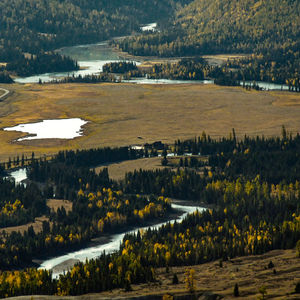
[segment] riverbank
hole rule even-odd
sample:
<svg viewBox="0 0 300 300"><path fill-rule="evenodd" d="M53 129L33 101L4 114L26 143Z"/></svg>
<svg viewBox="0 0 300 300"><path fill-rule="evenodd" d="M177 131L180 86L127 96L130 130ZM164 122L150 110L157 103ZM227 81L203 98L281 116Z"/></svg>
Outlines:
<svg viewBox="0 0 300 300"><path fill-rule="evenodd" d="M89 248L103 245L107 244L111 242L112 236L108 234L104 234L103 236L94 238L90 241L77 246L73 251L79 251L83 248ZM61 274L71 269L76 263L80 262L80 260L79 259L71 258L73 259L68 259L54 266L49 270L51 270L53 274ZM53 259L53 255L48 255L50 256L46 256L33 259L33 267L40 267L40 266L45 260L49 260ZM69 250L65 250L59 251L54 255L60 256L66 255L70 251L72 251L71 249Z"/></svg>
<svg viewBox="0 0 300 300"><path fill-rule="evenodd" d="M116 47L112 47L112 51L118 55L118 56L123 58L127 60L137 61L141 63L140 67L151 67L156 64L175 63L179 62L182 59L192 59L199 56L178 56L170 57L148 56L143 56L133 55L123 51ZM220 66L228 60L232 60L244 58L251 56L251 54L213 54L209 55L202 55L202 57L207 60L208 64L214 66Z"/></svg>
<svg viewBox="0 0 300 300"><path fill-rule="evenodd" d="M156 229L170 222L181 221L185 218L187 214L195 212L197 210L203 210L204 208L197 206L188 206L176 204L172 204L172 210L170 214L162 218L149 221L138 227L130 227L122 228L110 235L105 235L105 239L98 239L86 244L86 246L81 246L79 250L46 260L40 263L40 268L45 269L52 270L53 274L53 277L58 277L62 273L67 271L75 264L80 261L84 262L87 259L93 259L98 257L105 251L106 254L118 251L123 239L126 234L136 234L140 230L149 228ZM34 263L38 262L36 259ZM94 246L91 245L95 242Z"/></svg>

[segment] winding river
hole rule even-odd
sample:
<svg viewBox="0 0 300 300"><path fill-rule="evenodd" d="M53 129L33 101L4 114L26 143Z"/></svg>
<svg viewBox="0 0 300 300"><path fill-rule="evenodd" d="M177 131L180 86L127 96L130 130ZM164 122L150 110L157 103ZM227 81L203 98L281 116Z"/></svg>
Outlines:
<svg viewBox="0 0 300 300"><path fill-rule="evenodd" d="M137 233L141 229L157 229L164 225L168 223L180 222L189 214L193 213L197 211L203 211L205 208L197 206L189 206L176 204L172 203L172 208L180 213L178 217L171 219L167 221L156 224L150 226L146 226L138 228L121 233L111 235L107 242L91 247L88 247L75 251L59 256L48 259L44 261L40 264L40 269L52 270L53 278L58 278L58 276L68 270L76 263L80 261L83 262L87 259L93 259L99 257L104 251L108 254L119 250L120 245L123 239L126 234L130 234ZM14 178L17 185L23 180L27 179L26 168L21 168L10 173L10 177Z"/></svg>
<svg viewBox="0 0 300 300"><path fill-rule="evenodd" d="M49 259L41 263L40 268L54 271L53 272L53 277L56 278L65 271L69 269L76 263L80 261L83 262L87 259L93 259L99 257L104 251L108 254L119 250L120 245L123 239L126 234L130 234L137 233L141 229L145 229L149 228L153 229L157 229L164 225L168 223L181 222L187 215L196 211L201 211L205 209L201 207L195 206L185 206L176 204L172 204L172 208L176 210L181 212L181 214L178 218L150 226L143 227L128 231L123 233L111 235L109 243L101 244L100 245L86 248L76 251L60 256Z"/></svg>
<svg viewBox="0 0 300 300"><path fill-rule="evenodd" d="M112 50L108 45L108 41L97 43L95 44L81 45L69 47L65 47L56 51L60 54L68 56L75 60L77 60L81 70L69 72L55 73L49 73L43 74L20 78L16 78L15 81L19 83L38 83L40 79L44 82L48 82L57 79L72 75L78 76L79 75L83 76L92 74L97 75L102 71L103 65L110 62L114 62L118 61L123 60L119 55L112 51Z"/></svg>
<svg viewBox="0 0 300 300"><path fill-rule="evenodd" d="M47 82L69 76L74 74L75 76L96 75L102 71L104 63L122 61L127 60L114 51L109 45L109 41L104 41L99 43L74 46L70 47L65 47L57 50L58 53L68 56L77 61L80 68L80 70L76 71L57 73L49 73L43 74L20 78L16 78L15 81L19 83L38 83L40 79L43 82ZM133 78L135 79L124 81L139 84L183 84L187 83L200 84L213 84L213 80L179 80L161 79ZM284 85L265 82L255 82L259 87L265 90L288 90L288 86ZM146 24L140 27L144 31L149 30L153 31L156 30L156 23L149 24ZM141 63L137 61L133 61L138 65ZM252 82L245 82L251 86Z"/></svg>
<svg viewBox="0 0 300 300"><path fill-rule="evenodd" d="M40 79L44 82L48 82L52 80L74 74L76 76L80 75L82 76L94 74L99 74L102 70L103 65L110 62L125 60L121 57L110 48L107 41L100 43L61 48L57 52L61 54L69 56L77 61L81 69L73 72L55 73L50 73L15 79L17 83L37 83ZM88 247L46 260L41 263L40 268L53 271L53 277L57 277L65 271L72 267L77 262L99 257L103 252L110 253L117 251L125 235L128 234L137 233L140 228L117 234L111 235L109 242L91 247ZM213 80L190 81L192 80L175 80L161 79L157 80L144 78L139 78L127 81L139 84L179 84L183 83L206 84L212 84ZM178 218L143 228L157 229L169 222L174 223L175 221L180 222L189 214L198 210L201 211L206 208L195 206L185 206L177 204L172 204L172 208L182 213ZM260 87L267 90L287 90L289 86L262 82L256 82ZM26 178L26 169L21 169L11 173L11 176L15 178L16 183L19 183ZM144 30L152 30L157 25L154 23L143 26ZM136 61L137 65L140 63Z"/></svg>

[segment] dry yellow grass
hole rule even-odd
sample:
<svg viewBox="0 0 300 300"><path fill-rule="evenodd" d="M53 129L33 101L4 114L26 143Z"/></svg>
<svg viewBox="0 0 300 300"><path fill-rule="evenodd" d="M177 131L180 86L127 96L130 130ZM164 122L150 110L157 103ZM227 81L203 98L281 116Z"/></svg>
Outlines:
<svg viewBox="0 0 300 300"><path fill-rule="evenodd" d="M196 85L192 84L174 85L141 85L125 84L82 84L42 85L34 84L20 85L16 84L3 86L14 92L6 100L0 103L0 117L1 127L13 126L21 123L34 122L44 119L80 117L90 122L84 126L84 136L71 140L42 140L14 142L14 140L26 134L0 130L0 160L6 160L10 157L23 154L30 155L33 150L38 155L51 154L63 149L78 149L108 146L118 146L153 142L159 140L170 143L179 138L183 139L195 137L205 131L213 137L220 137L228 134L234 127L238 136L263 134L267 136L280 134L283 123L289 131L295 132L299 131L300 109L300 94L291 94L287 92L266 92L246 91L238 87L220 87L212 85Z"/></svg>
<svg viewBox="0 0 300 300"><path fill-rule="evenodd" d="M35 218L35 221L33 222L18 226L14 226L2 228L0 230L0 236L1 236L3 231L4 231L8 234L11 234L14 230L15 232L19 232L22 234L26 231L32 226L34 230L35 233L38 233L42 231L42 225L43 221L50 221L48 220L50 219L45 216L41 216L43 217L39 217Z"/></svg>
<svg viewBox="0 0 300 300"><path fill-rule="evenodd" d="M144 70L150 70L152 69L154 65L161 64L172 63L170 64L176 63L180 60L175 58L173 59L168 59L158 58L155 60L146 60L142 61L142 62L138 67L139 69Z"/></svg>
<svg viewBox="0 0 300 300"><path fill-rule="evenodd" d="M124 179L125 174L128 172L132 172L135 170L143 169L144 170L150 170L166 168L161 165L161 157L154 157L152 158L148 158L133 160L110 164L106 166L102 166L95 168L96 173L98 173L105 168L107 168L108 169L109 177L114 180L119 180Z"/></svg>
<svg viewBox="0 0 300 300"><path fill-rule="evenodd" d="M161 161L163 157L155 157L138 159L125 161L114 163L102 165L94 169L97 174L106 167L108 169L109 177L114 180L120 180L124 179L126 173L141 169L146 170L152 170L168 168L172 170L177 170L177 166L179 163L180 158L186 158L183 156L179 156L175 157L168 157L168 162L169 160L168 166L162 166ZM202 160L206 159L203 155Z"/></svg>
<svg viewBox="0 0 300 300"><path fill-rule="evenodd" d="M67 213L71 211L72 211L73 202L66 200L52 199L48 199L47 202L47 206L52 210L55 212L57 212L58 208L60 208L64 207L64 208Z"/></svg>
<svg viewBox="0 0 300 300"><path fill-rule="evenodd" d="M202 57L207 60L209 64L214 65L221 65L228 60L232 60L245 58L246 57L250 55L248 54L218 54L214 55L206 55Z"/></svg>
<svg viewBox="0 0 300 300"><path fill-rule="evenodd" d="M233 290L235 283L238 283L241 299L257 299L259 286L265 285L267 289L268 299L299 299L300 295L287 295L294 291L296 283L300 280L300 260L296 256L295 250L275 250L262 255L236 258L223 263L223 268L220 268L218 262L212 262L190 267L195 269L195 288L199 291L210 291L222 295L226 299L236 299L233 296ZM166 273L164 269L159 269L157 272L161 285L154 285L150 287L146 285L135 285L133 295L141 294L146 291L153 293L173 293L180 292L185 290L184 278L187 267L174 267L170 273ZM180 285L171 285L173 275L172 272L177 274L179 279ZM267 268L268 264L272 260L276 274L273 273L273 269Z"/></svg>
<svg viewBox="0 0 300 300"><path fill-rule="evenodd" d="M296 250L275 250L262 255L236 258L223 263L223 268L220 268L218 262L212 262L190 267L195 269L195 288L199 291L209 291L221 295L226 299L236 299L233 295L233 290L235 283L238 283L241 300L242 299L256 300L259 294L258 290L263 284L267 287L268 299L299 299L300 295L287 295L294 291L296 283L300 280L300 260L296 256ZM100 293L102 297L106 296L111 298L122 295L129 297L146 294L165 294L167 293L174 294L186 291L184 282L186 267L175 267L167 274L164 269L157 270L157 277L161 284L141 285L133 285L133 292L125 293L121 290L115 290L111 293ZM173 272L177 274L180 282L178 285L172 285ZM272 269L267 268L271 259L277 274L274 274Z"/></svg>
<svg viewBox="0 0 300 300"><path fill-rule="evenodd" d="M259 295L258 289L263 285L267 287L267 299L300 299L300 294L290 294L294 291L296 283L300 281L300 259L296 257L296 250L275 250L262 255L243 257L236 258L223 263L223 267L220 268L218 262L212 262L200 265L192 266L195 271L195 287L198 293L208 291L221 295L226 299L236 299L233 295L234 283L238 283L240 295L239 299L243 299L256 300ZM133 292L125 292L121 289L95 294L91 294L73 297L41 296L33 296L35 300L53 299L70 300L82 300L86 299L93 300L122 298L123 299L132 299L136 297L156 295L161 297L166 294L175 295L182 294L187 292L184 282L186 267L173 267L168 274L163 268L156 271L158 282L148 284L132 285ZM179 280L179 285L172 285L173 273L177 273ZM272 259L276 272L274 275L273 269L266 268ZM15 297L11 299L31 300L31 296L24 296L22 297ZM209 298L200 298L204 300Z"/></svg>
<svg viewBox="0 0 300 300"><path fill-rule="evenodd" d="M33 222L18 226L14 226L2 228L0 230L0 234L4 231L9 234L13 232L13 231L23 233L28 230L30 226L32 226L36 234L42 231L42 225L43 221L49 221L49 218L45 216L41 216L43 217L37 217L34 222ZM49 199L47 202L47 206L52 210L56 212L58 208L64 207L67 213L68 212L72 210L72 202L65 200L53 199Z"/></svg>

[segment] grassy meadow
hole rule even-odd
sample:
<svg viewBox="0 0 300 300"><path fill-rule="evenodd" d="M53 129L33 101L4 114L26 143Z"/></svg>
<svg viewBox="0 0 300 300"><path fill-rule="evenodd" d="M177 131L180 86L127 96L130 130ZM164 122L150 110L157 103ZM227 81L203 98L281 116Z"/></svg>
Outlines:
<svg viewBox="0 0 300 300"><path fill-rule="evenodd" d="M33 150L37 156L55 153L63 149L79 149L108 146L118 146L134 144L142 144L159 140L170 143L179 138L184 139L198 136L204 131L214 137L226 136L234 127L237 136L250 135L279 135L283 124L291 133L299 131L300 97L298 93L257 91L247 91L239 87L221 87L213 85L182 84L178 85L142 85L126 83L118 84L48 84L42 85L34 84L18 85L2 85L11 91L10 95L0 103L0 116L1 128L12 126L22 123L35 122L45 119L68 118L79 117L90 122L84 126L84 136L69 140L50 139L16 142L14 141L27 133L0 131L0 161L6 160L10 157L24 154L30 156Z"/></svg>

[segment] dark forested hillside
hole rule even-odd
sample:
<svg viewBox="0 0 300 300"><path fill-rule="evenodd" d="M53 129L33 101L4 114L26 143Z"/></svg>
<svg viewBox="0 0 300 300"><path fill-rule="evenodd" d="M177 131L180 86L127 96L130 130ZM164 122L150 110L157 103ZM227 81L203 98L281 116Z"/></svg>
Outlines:
<svg viewBox="0 0 300 300"><path fill-rule="evenodd" d="M230 53L250 53L254 55L248 60L235 62L243 69L239 79L258 80L281 83L285 83L297 90L299 85L300 59L300 2L292 0L272 0L268 1L248 0L239 1L217 0L210 1L200 0L195 0L181 9L177 10L174 21L167 29L160 32L150 33L133 37L118 41L115 45L124 51L137 55L169 57L174 56L197 56L205 54Z"/></svg>
<svg viewBox="0 0 300 300"><path fill-rule="evenodd" d="M178 11L172 28L158 33L141 36L135 38L134 43L126 41L120 46L133 53L137 52L146 55L177 56L210 53L232 52L237 53L244 52L248 53L255 52L267 52L271 49L294 47L299 42L300 32L299 28L300 20L300 5L299 1L287 0L272 0L268 1L248 0L239 1L217 0L212 1L196 0Z"/></svg>
<svg viewBox="0 0 300 300"><path fill-rule="evenodd" d="M33 53L39 53L41 49L51 49L68 44L85 43L103 40L115 36L129 34L134 30L138 30L140 24L144 22L157 21L168 17L173 13L177 3L188 1L184 0L167 0L161 1L153 0L149 1L141 0L124 0L126 1L114 0L109 1L101 0L82 1L78 0L4 0L0 2L0 10L1 20L0 33L1 45L4 49L8 47L21 49L23 51Z"/></svg>
<svg viewBox="0 0 300 300"><path fill-rule="evenodd" d="M24 56L27 53L41 56L46 51L53 50L62 46L102 41L116 36L127 35L140 30L140 24L154 21L163 23L175 13L176 8L191 1L189 0L167 0L161 1L153 0L149 1L143 0L113 0L109 1L101 0L84 1L80 0L1 0L0 5L0 62L22 63L20 67L10 65L10 71L22 76L44 72L54 72L75 70L76 66L62 58L57 58L53 64L53 58L44 56L46 64L50 67L37 68L34 60L27 61ZM28 63L30 66L29 70L23 69ZM61 65L59 60L65 60Z"/></svg>

